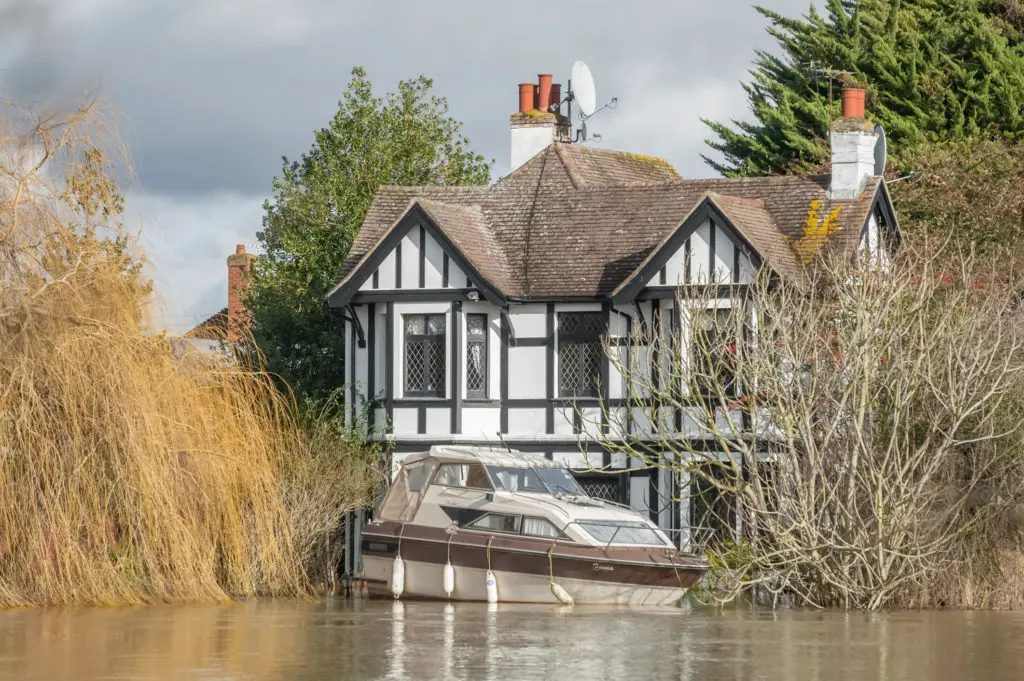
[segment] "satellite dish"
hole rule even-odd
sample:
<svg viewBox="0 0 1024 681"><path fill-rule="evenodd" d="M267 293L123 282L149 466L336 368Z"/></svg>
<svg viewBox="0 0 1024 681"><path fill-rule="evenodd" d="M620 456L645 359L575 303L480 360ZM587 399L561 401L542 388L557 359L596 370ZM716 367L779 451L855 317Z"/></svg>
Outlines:
<svg viewBox="0 0 1024 681"><path fill-rule="evenodd" d="M879 177L883 176L886 169L887 159L887 140L885 132L881 124L875 126L874 131L877 137L874 150L874 175Z"/></svg>
<svg viewBox="0 0 1024 681"><path fill-rule="evenodd" d="M596 93L594 81L590 71L586 64L581 61L577 61L572 65L571 74L572 92L584 118L591 116L596 111Z"/></svg>

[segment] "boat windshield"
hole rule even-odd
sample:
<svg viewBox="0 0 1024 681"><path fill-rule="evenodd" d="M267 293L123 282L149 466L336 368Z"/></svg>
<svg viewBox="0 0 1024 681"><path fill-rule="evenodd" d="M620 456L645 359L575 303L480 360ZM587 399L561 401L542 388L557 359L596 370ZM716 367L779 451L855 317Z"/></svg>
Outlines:
<svg viewBox="0 0 1024 681"><path fill-rule="evenodd" d="M565 469L549 468L544 469L536 469L538 474L552 494L557 494L562 493L576 495L585 495L586 493L569 471Z"/></svg>
<svg viewBox="0 0 1024 681"><path fill-rule="evenodd" d="M535 469L529 468L523 468L487 466L487 470L496 490L512 492L523 492L544 493L549 492Z"/></svg>
<svg viewBox="0 0 1024 681"><path fill-rule="evenodd" d="M578 525L600 543L615 545L664 545L665 541L660 533L642 522L614 521L577 521Z"/></svg>
<svg viewBox="0 0 1024 681"><path fill-rule="evenodd" d="M540 468L541 469L488 466L487 470L494 484L496 490L500 491L560 494L585 494L585 492L568 470L564 469Z"/></svg>

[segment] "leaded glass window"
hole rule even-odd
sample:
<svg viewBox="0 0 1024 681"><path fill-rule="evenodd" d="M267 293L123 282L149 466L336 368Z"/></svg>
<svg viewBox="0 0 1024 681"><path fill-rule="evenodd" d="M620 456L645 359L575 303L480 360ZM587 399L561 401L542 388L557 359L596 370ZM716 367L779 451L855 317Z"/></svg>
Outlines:
<svg viewBox="0 0 1024 681"><path fill-rule="evenodd" d="M559 395L563 397L597 397L600 372L601 359L603 352L601 338L603 331L602 314L598 312L572 312L559 314L558 323L558 351Z"/></svg>
<svg viewBox="0 0 1024 681"><path fill-rule="evenodd" d="M487 397L487 358L488 354L487 337L487 322L488 318L486 314L466 314L467 340L466 373L467 398L473 398L482 399Z"/></svg>
<svg viewBox="0 0 1024 681"><path fill-rule="evenodd" d="M404 315L405 347L405 395L410 396L418 396L445 397L445 381L446 353L445 348L446 322L444 314Z"/></svg>
<svg viewBox="0 0 1024 681"><path fill-rule="evenodd" d="M730 396L735 394L736 383L735 376L738 347L736 321L730 308L718 308L706 310L694 311L691 317L693 333L690 355L694 381L699 394L713 396L724 394Z"/></svg>

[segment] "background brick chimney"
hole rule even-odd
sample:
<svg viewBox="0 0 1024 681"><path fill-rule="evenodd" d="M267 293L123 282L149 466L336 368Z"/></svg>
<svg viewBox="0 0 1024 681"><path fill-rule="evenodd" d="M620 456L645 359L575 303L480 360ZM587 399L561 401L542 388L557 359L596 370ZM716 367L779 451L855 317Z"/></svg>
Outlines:
<svg viewBox="0 0 1024 681"><path fill-rule="evenodd" d="M249 274L251 261L254 256L247 254L244 244L237 244L235 253L227 258L228 272L227 339L230 343L242 340L247 334L250 323L250 313L242 301L249 284Z"/></svg>
<svg viewBox="0 0 1024 681"><path fill-rule="evenodd" d="M552 83L552 74L538 74L538 83L519 83L519 110L510 117L511 141L510 169L514 170L555 141L568 141L570 136L569 122L557 110L551 111L551 105L559 103L561 92L560 84Z"/></svg>

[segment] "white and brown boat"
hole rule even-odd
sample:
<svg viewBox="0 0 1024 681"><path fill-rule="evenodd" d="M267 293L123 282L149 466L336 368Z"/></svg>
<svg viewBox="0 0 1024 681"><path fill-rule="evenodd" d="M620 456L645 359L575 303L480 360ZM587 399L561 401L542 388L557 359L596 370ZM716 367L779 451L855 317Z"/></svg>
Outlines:
<svg viewBox="0 0 1024 681"><path fill-rule="evenodd" d="M429 452L407 456L374 521L364 528L362 542L364 573L372 594L471 601L655 605L675 604L706 570L709 564L698 556L682 553L655 524L633 509L588 497L567 469L543 457L516 452L436 445Z"/></svg>

